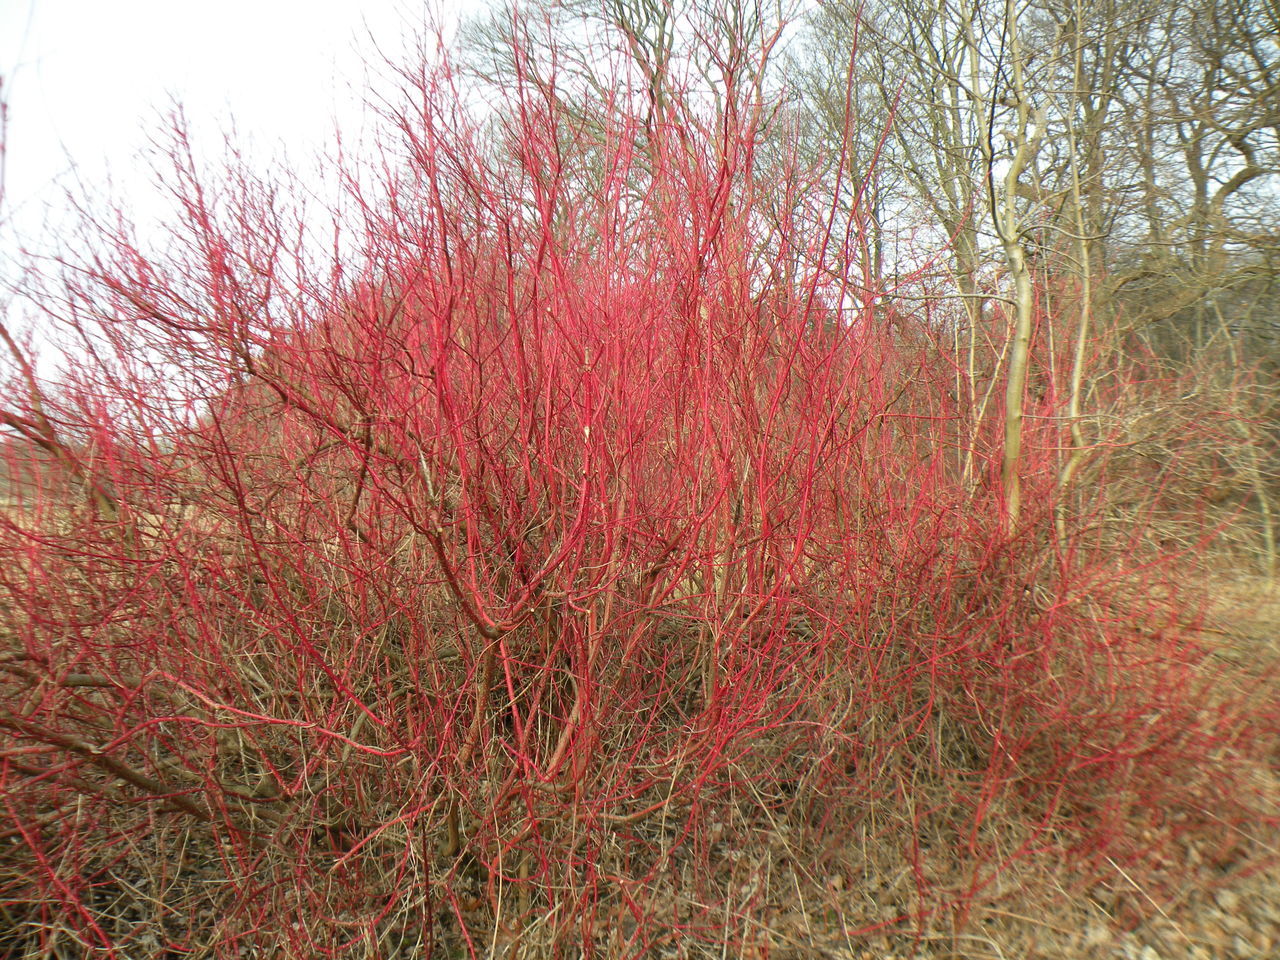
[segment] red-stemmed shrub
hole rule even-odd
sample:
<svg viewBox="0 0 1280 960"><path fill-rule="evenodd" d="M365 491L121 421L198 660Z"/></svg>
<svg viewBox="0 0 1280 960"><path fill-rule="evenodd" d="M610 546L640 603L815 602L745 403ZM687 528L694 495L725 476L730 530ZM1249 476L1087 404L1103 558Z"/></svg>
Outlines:
<svg viewBox="0 0 1280 960"><path fill-rule="evenodd" d="M173 155L182 215L162 256L112 229L28 303L73 338L67 378L53 385L15 364L4 412L10 502L0 530L0 772L6 943L19 956L422 956L507 950L634 957L665 942L743 947L762 940L779 896L864 882L867 851L900 858L911 879L836 928L918 930L981 899L1010 864L1035 856L1067 856L1086 880L1106 860L1139 871L1180 834L1261 814L1244 787L1261 730L1217 684L1173 597L1134 597L1159 562L1117 548L1142 539L1141 518L1110 513L1107 435L1091 450L1090 487L1060 491L1067 372L1044 363L1029 409L1024 516L1011 534L999 512L999 393L981 417L954 383L968 368L939 316L867 286L858 260L860 211L829 211L801 189L810 173L784 149L759 154L769 106L749 83L728 87L715 110L676 90L663 111L625 98L572 105L526 65L503 110L483 128L467 116L444 68L424 74L405 100L379 195L356 172L330 260L275 190L240 173L202 180L180 131ZM1066 540L1054 525L1067 497Z"/></svg>

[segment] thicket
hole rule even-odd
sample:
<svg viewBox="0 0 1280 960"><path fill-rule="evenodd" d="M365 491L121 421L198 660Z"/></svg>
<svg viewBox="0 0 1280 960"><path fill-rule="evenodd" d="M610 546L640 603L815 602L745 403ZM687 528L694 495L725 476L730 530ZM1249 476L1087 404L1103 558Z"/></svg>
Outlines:
<svg viewBox="0 0 1280 960"><path fill-rule="evenodd" d="M770 93L749 79L746 46L725 61L716 101L679 85L568 100L516 45L507 99L478 120L447 63L409 72L388 120L382 175L354 168L327 258L288 193L237 168L201 175L180 129L170 158L180 218L156 253L113 218L24 301L67 345L61 379L41 379L28 346L6 325L8 505L0 524L0 938L12 956L229 956L640 955L657 948L748 951L796 903L845 937L959 927L1021 861L1065 858L1083 886L1117 868L1157 888L1177 839L1192 833L1212 846L1212 868L1244 857L1239 827L1257 830L1277 815L1263 784L1277 745L1276 710L1195 638L1196 616L1150 518L1195 516L1204 499L1175 482L1220 423L1187 417L1172 434L1134 418L1182 396L1183 383L1091 334L1084 355L1107 367L1092 396L1088 457L1065 486L1074 312L1069 291L1038 289L1015 519L1005 512L1003 362L1011 306L997 300L981 336L960 338L952 300L907 297L865 267L866 210L822 202L817 168L770 128ZM1133 455L1138 441L1161 443L1160 457ZM837 175L861 178L844 152Z"/></svg>

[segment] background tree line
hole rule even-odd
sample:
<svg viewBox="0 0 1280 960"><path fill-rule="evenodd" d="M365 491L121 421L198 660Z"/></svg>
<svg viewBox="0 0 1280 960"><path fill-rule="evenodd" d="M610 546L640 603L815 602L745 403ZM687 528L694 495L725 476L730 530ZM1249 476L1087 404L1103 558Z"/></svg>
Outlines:
<svg viewBox="0 0 1280 960"><path fill-rule="evenodd" d="M978 479L971 438L987 416L1003 416L1006 435L1002 476L1015 517L1024 397L1053 391L1060 415L1072 421L1072 449L1063 453L1063 483L1080 482L1092 440L1089 418L1115 414L1098 386L1117 363L1141 361L1159 376L1191 379L1180 388L1181 404L1130 403L1136 459L1160 460L1149 419L1176 430L1179 420L1223 415L1222 429L1189 485L1240 512L1265 570L1276 570L1276 377L1280 364L1280 11L1274 0L836 0L803 7L765 0L550 2L501 7L471 22L465 34L470 66L481 79L501 84L515 74L501 54L518 31L546 60L524 76L543 76L559 98L631 85L650 98L656 123L669 102L687 109L694 97L671 98L668 88L700 92L712 115L745 106L721 102L718 91L744 88L738 71L751 69L756 108L790 178L801 168L816 211L832 200L865 226L856 259L844 268L864 288L849 297L933 311L969 362L955 389L967 392L974 421L959 441L961 468ZM639 73L622 79L609 72L611 50L633 56ZM1243 388L1240 372L1256 374Z"/></svg>

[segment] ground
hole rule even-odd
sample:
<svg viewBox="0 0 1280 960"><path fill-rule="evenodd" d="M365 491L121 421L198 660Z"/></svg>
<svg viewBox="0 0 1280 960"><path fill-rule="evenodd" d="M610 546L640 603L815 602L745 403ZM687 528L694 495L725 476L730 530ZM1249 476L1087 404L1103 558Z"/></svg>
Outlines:
<svg viewBox="0 0 1280 960"><path fill-rule="evenodd" d="M922 951L922 955L951 960L1112 960L1275 960L1280 957L1280 831L1263 827L1241 839L1241 860L1218 867L1206 865L1205 854L1193 841L1182 844L1184 880L1172 895L1155 894L1119 869L1110 882L1097 885L1085 896L1053 896L1055 877L1044 876L1043 893L1033 896L1027 888L1025 909L1017 914L994 907L978 914L974 926L986 934L970 931L941 948ZM1245 676L1266 677L1256 695L1274 697L1280 690L1274 665L1280 660L1280 581L1234 576L1210 580L1204 638L1215 645L1217 655L1240 667ZM1277 756L1270 780L1257 786L1280 809L1280 760ZM894 953L860 950L844 953L846 957L886 959Z"/></svg>

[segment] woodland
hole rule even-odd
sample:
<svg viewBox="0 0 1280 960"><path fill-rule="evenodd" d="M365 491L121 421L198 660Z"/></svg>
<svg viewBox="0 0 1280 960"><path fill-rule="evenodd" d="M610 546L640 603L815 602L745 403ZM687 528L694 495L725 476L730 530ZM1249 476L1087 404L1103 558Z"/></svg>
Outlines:
<svg viewBox="0 0 1280 960"><path fill-rule="evenodd" d="M409 58L381 61L367 144L336 142L318 161L336 189L323 196L290 168L257 166L231 144L216 162L177 112L155 156L171 217L138 224L127 203L90 205L54 251L30 252L0 295L0 956L18 958L990 958L1268 958L1280 952L1280 343L1280 8L1271 0L542 0L486 9L446 43L428 23Z"/></svg>

